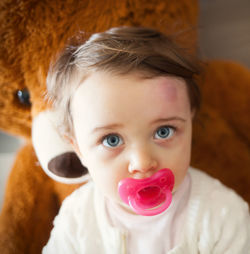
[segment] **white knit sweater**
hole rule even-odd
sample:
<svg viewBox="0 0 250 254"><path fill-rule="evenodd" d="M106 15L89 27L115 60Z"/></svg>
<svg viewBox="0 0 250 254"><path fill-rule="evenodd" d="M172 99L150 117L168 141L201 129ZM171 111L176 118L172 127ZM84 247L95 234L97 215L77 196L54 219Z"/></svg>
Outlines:
<svg viewBox="0 0 250 254"><path fill-rule="evenodd" d="M250 218L248 206L234 191L229 189L223 185L217 180L198 170L190 168L189 173L191 177L191 191L188 199L184 225L182 235L180 240L171 250L164 252L170 254L250 254ZM93 183L89 182L67 197L63 203L58 216L54 219L54 227L47 245L43 249L43 254L53 253L78 254L126 254L128 249L127 242L127 233L111 225L105 207L105 199L99 191L95 188ZM163 241L169 236L164 235L161 240Z"/></svg>

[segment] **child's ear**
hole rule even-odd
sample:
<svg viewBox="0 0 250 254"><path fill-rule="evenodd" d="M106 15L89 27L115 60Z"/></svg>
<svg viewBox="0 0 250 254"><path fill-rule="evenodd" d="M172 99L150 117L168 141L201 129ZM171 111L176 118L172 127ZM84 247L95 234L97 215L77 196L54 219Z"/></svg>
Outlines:
<svg viewBox="0 0 250 254"><path fill-rule="evenodd" d="M192 120L193 120L196 114L196 109L192 109L191 114Z"/></svg>

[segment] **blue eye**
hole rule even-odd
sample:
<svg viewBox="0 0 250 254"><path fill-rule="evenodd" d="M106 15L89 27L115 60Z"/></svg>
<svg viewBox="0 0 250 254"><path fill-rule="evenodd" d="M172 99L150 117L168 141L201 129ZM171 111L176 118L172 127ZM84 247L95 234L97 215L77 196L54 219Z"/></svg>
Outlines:
<svg viewBox="0 0 250 254"><path fill-rule="evenodd" d="M174 133L175 129L173 127L165 126L163 127L161 127L156 131L155 138L162 139L166 139L171 137Z"/></svg>
<svg viewBox="0 0 250 254"><path fill-rule="evenodd" d="M122 140L121 139L118 135L112 134L111 134L107 136L103 139L103 145L109 147L116 147L122 144Z"/></svg>

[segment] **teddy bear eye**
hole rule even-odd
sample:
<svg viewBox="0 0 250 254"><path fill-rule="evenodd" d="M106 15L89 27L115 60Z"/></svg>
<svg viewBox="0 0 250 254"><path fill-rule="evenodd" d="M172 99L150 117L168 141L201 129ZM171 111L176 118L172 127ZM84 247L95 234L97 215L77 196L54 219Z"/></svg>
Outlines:
<svg viewBox="0 0 250 254"><path fill-rule="evenodd" d="M17 92L17 96L20 103L25 105L27 106L31 106L30 97L30 96L29 92L27 88L23 88L25 89L19 90Z"/></svg>

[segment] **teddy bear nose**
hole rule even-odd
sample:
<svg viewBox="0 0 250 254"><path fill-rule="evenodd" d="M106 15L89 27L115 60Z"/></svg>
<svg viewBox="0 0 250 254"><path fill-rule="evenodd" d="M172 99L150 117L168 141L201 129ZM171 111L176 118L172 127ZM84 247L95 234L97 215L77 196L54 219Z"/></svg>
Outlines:
<svg viewBox="0 0 250 254"><path fill-rule="evenodd" d="M18 90L16 94L17 94L18 99L20 103L27 106L31 106L30 97L30 96L29 92L27 88L25 88L21 90Z"/></svg>

